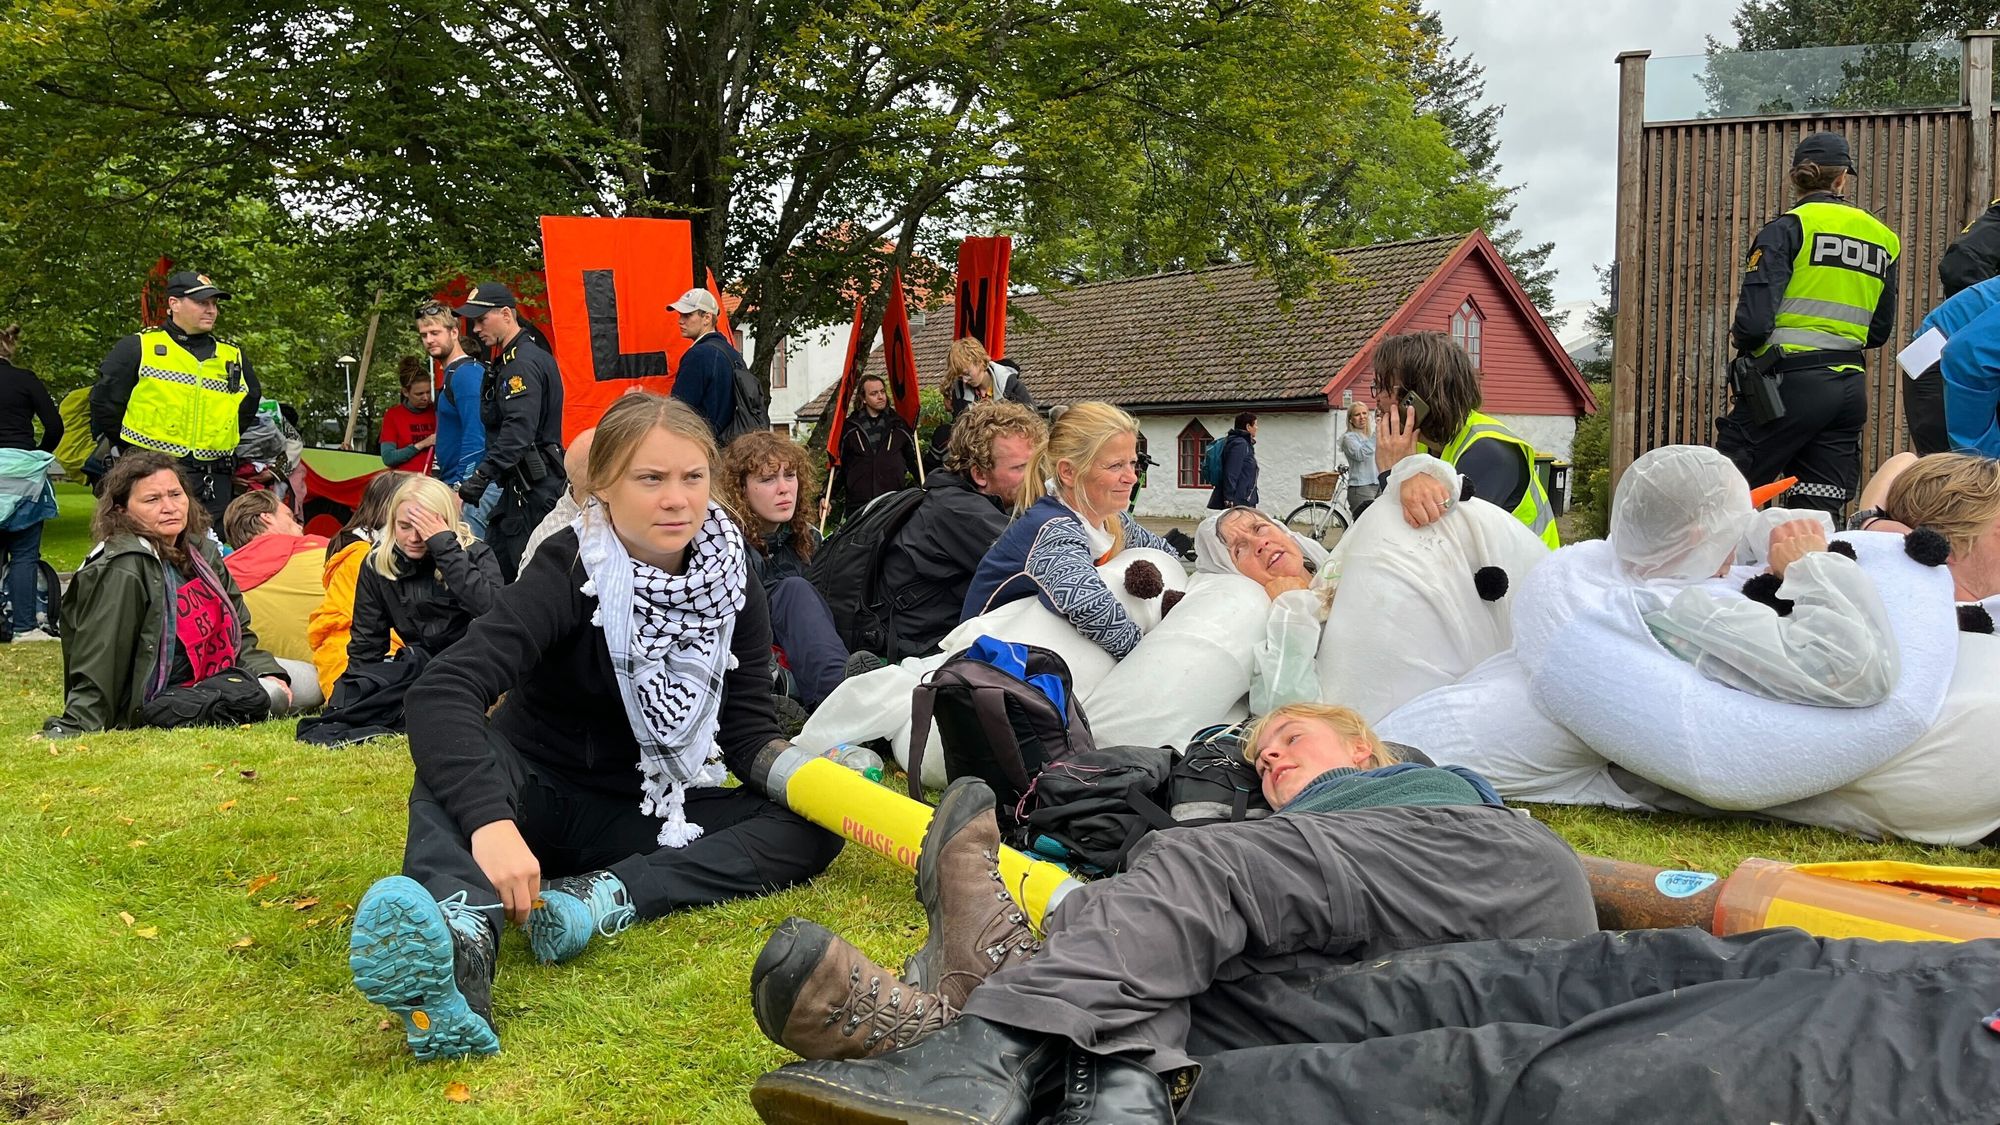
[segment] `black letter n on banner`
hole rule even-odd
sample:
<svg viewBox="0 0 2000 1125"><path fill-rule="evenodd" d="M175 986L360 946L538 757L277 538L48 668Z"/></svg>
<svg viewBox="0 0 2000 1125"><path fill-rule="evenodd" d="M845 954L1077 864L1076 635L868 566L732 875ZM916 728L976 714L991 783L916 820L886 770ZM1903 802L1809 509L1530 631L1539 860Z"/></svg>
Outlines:
<svg viewBox="0 0 2000 1125"><path fill-rule="evenodd" d="M665 351L652 351L629 354L621 353L613 269L583 271L584 291L589 325L594 379L599 382L664 376L668 373Z"/></svg>
<svg viewBox="0 0 2000 1125"><path fill-rule="evenodd" d="M958 322L956 335L959 339L970 335L986 346L988 339L987 324L991 278L977 278L978 292L976 300L972 293L973 279L960 280L958 296Z"/></svg>

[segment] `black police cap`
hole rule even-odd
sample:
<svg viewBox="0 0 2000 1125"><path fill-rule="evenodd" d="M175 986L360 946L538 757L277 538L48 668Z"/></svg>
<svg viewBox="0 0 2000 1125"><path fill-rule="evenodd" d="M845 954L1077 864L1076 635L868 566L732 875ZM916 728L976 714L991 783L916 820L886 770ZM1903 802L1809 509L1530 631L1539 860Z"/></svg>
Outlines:
<svg viewBox="0 0 2000 1125"><path fill-rule="evenodd" d="M497 282L487 282L477 286L468 297L465 304L453 310L456 316L469 319L476 319L499 307L517 308L517 302L513 294L504 284Z"/></svg>
<svg viewBox="0 0 2000 1125"><path fill-rule="evenodd" d="M1824 168L1844 167L1851 171L1858 171L1846 139L1837 133L1823 132L1806 136L1793 151L1792 167L1796 168L1806 163L1812 163Z"/></svg>
<svg viewBox="0 0 2000 1125"><path fill-rule="evenodd" d="M230 298L231 294L214 285L207 275L191 271L174 272L166 281L166 295L172 297L225 300Z"/></svg>

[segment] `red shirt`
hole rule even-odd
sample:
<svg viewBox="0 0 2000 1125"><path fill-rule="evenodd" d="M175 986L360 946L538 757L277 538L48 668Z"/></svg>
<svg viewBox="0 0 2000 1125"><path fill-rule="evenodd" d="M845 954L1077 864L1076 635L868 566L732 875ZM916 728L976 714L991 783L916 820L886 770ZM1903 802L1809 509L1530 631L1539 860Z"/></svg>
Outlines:
<svg viewBox="0 0 2000 1125"><path fill-rule="evenodd" d="M380 441L400 447L408 447L425 438L434 436L437 426L437 417L435 408L419 413L399 402L386 411L383 418ZM432 464L434 451L433 447L422 450L415 458L392 468L427 475Z"/></svg>

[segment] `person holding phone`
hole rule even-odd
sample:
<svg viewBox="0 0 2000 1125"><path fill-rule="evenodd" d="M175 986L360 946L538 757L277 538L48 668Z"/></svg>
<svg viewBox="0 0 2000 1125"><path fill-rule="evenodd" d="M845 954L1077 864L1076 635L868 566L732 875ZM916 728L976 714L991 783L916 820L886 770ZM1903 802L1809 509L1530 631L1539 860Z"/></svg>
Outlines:
<svg viewBox="0 0 2000 1125"><path fill-rule="evenodd" d="M1393 465L1416 452L1427 452L1452 465L1478 497L1511 512L1551 548L1559 546L1554 509L1535 472L1535 448L1491 416L1477 410L1482 403L1479 377L1468 354L1442 332L1418 332L1387 337L1375 350L1372 393L1381 416L1374 450L1379 485L1385 485ZM1424 527L1440 518L1457 499L1434 477L1417 473L1402 484L1398 500L1411 527Z"/></svg>

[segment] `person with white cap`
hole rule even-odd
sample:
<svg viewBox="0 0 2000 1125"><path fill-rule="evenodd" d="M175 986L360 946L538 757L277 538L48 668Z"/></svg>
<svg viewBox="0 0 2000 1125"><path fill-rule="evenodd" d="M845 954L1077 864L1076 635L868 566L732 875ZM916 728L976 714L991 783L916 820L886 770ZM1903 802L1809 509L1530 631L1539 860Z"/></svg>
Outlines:
<svg viewBox="0 0 2000 1125"><path fill-rule="evenodd" d="M716 326L721 310L715 296L705 288L699 287L690 289L668 307L678 315L681 335L694 343L680 358L670 395L687 403L708 421L719 442L723 439L733 419L735 409L734 390L736 365L741 361L738 352Z"/></svg>
<svg viewBox="0 0 2000 1125"><path fill-rule="evenodd" d="M488 542L499 556L503 573L512 582L529 537L567 488L562 455L563 384L554 358L525 332L514 295L500 282L481 283L454 313L470 322L473 333L498 354L481 391L481 413L487 436L486 456L456 487L465 504L478 505L489 483L499 483L503 494L488 519Z"/></svg>
<svg viewBox="0 0 2000 1125"><path fill-rule="evenodd" d="M157 450L178 458L194 492L217 526L233 495L234 452L244 430L254 422L262 390L246 356L236 344L213 335L220 302L232 297L200 272L185 271L173 273L166 282L167 318L163 325L122 338L100 365L98 379L91 392L91 429L102 450L133 447Z"/></svg>

